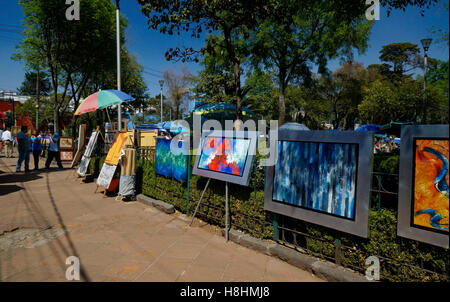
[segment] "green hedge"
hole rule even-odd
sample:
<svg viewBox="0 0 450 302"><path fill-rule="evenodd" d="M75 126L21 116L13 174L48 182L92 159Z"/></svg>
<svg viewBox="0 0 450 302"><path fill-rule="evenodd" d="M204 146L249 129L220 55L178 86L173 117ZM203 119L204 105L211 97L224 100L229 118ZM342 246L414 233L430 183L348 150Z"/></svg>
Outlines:
<svg viewBox="0 0 450 302"><path fill-rule="evenodd" d="M248 187L241 186L233 184L229 184L229 195L231 223L233 227L245 230L252 235L261 238L272 238L272 221L270 215L264 211L264 193L263 189L264 183L264 170L260 169L257 179L257 186L256 195L254 188L255 180L252 178ZM175 206L177 210L187 214L187 207L189 207L189 213L192 214L196 207L208 179L193 174L190 179L189 191L189 206L187 198L187 182L183 182L155 174L153 163L145 160L144 164L139 164L137 170L137 179L142 178L142 182L137 180L136 191L152 197L169 203ZM205 193L197 214L197 217L209 222L222 226L224 226L225 209L225 183L223 182L211 179L209 186Z"/></svg>
<svg viewBox="0 0 450 302"><path fill-rule="evenodd" d="M248 187L229 184L231 226L255 237L266 239L273 238L273 221L275 216L279 226L298 231L297 236L292 232L279 232L279 238L284 242L312 255L337 262L344 266L363 272L365 271L365 259L371 255L380 257L382 279L392 281L448 281L449 257L448 249L441 248L402 238L396 236L397 226L397 195L387 194L372 194L371 202L372 206L369 212L369 238L365 239L280 215L276 215L264 210L264 169L258 167L256 174L252 171L250 183ZM137 161L137 192L162 200L175 206L177 210L186 213L188 208L191 216L206 184L207 178L191 175L189 189L189 206L187 206L187 182L182 182L155 174L153 161ZM196 217L216 225L224 227L225 208L225 183L220 181L212 180L205 194ZM398 174L399 156L377 155L374 159L374 170L383 173ZM394 193L398 191L398 177L394 175L383 175L383 188ZM377 188L377 184L375 179L372 187ZM336 243L340 243L340 248L336 249ZM195 160L193 156L191 163Z"/></svg>

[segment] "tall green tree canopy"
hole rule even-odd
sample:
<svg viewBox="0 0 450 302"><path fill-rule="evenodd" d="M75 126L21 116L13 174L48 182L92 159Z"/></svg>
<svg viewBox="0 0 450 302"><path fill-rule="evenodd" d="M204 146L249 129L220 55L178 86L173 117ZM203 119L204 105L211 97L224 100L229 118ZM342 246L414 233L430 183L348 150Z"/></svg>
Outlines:
<svg viewBox="0 0 450 302"><path fill-rule="evenodd" d="M280 89L279 102L279 124L284 123L285 113L284 90L291 81L300 80L305 83L309 81L313 64L317 65L320 73L325 73L327 60L341 56L351 57L353 47L363 52L366 48L372 22L366 21L364 14L366 7L360 2L346 2L325 0L321 1L314 0L306 1L286 0L288 1L271 1L272 14L261 21L253 36L255 45L253 58L256 63L261 63L267 68L272 68L276 69L278 84Z"/></svg>
<svg viewBox="0 0 450 302"><path fill-rule="evenodd" d="M64 1L54 0L20 0L19 4L23 7L24 13L23 24L25 28L23 32L25 37L18 46L15 58L24 60L28 68L35 68L38 64L41 70L46 70L50 75L53 92L52 96L54 111L54 120L55 130L60 131L60 116L68 109L68 105L64 102L66 95L71 94L76 107L81 96L80 94L94 70L115 68L115 8L110 0L80 0L80 7L81 15L80 20L67 20L65 14L68 7Z"/></svg>

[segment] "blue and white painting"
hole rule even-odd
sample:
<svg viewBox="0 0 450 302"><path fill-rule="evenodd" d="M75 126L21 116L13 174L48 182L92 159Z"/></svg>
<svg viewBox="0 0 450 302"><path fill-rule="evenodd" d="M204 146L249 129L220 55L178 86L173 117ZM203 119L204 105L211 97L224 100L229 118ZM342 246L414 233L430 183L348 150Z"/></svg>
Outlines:
<svg viewBox="0 0 450 302"><path fill-rule="evenodd" d="M308 142L290 141L278 141L278 156L274 171L273 200L289 204L354 220L357 164L358 156L358 145L352 144Z"/></svg>

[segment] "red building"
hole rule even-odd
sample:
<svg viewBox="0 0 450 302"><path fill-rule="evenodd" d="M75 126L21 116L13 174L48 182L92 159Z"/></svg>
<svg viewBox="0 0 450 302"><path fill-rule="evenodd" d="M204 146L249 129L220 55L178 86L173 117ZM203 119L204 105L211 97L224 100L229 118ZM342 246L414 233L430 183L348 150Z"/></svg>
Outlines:
<svg viewBox="0 0 450 302"><path fill-rule="evenodd" d="M21 96L14 92L4 91L0 91L0 112L6 116L8 112L13 112L13 104L15 109L17 109L19 105L25 102L29 97L25 96ZM15 113L16 125L19 126L25 125L29 127L32 131L35 130L35 123L34 118L26 114L22 115L18 115L16 111ZM5 119L0 119L0 128L5 127Z"/></svg>

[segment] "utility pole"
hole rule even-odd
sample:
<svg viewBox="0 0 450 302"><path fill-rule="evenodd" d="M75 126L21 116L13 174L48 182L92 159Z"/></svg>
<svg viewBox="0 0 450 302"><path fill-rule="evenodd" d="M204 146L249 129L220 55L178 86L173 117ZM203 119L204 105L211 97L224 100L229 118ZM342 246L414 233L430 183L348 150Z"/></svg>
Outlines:
<svg viewBox="0 0 450 302"><path fill-rule="evenodd" d="M36 124L35 129L36 127L36 132L40 131L39 130L39 99L40 93L39 80L40 82L39 75L39 62L37 65L37 72L36 89Z"/></svg>
<svg viewBox="0 0 450 302"><path fill-rule="evenodd" d="M119 92L121 89L121 72L120 51L120 6L119 4L120 0L116 0L116 26L117 56L117 85ZM118 130L120 131L122 130L121 123L121 104L118 104Z"/></svg>

